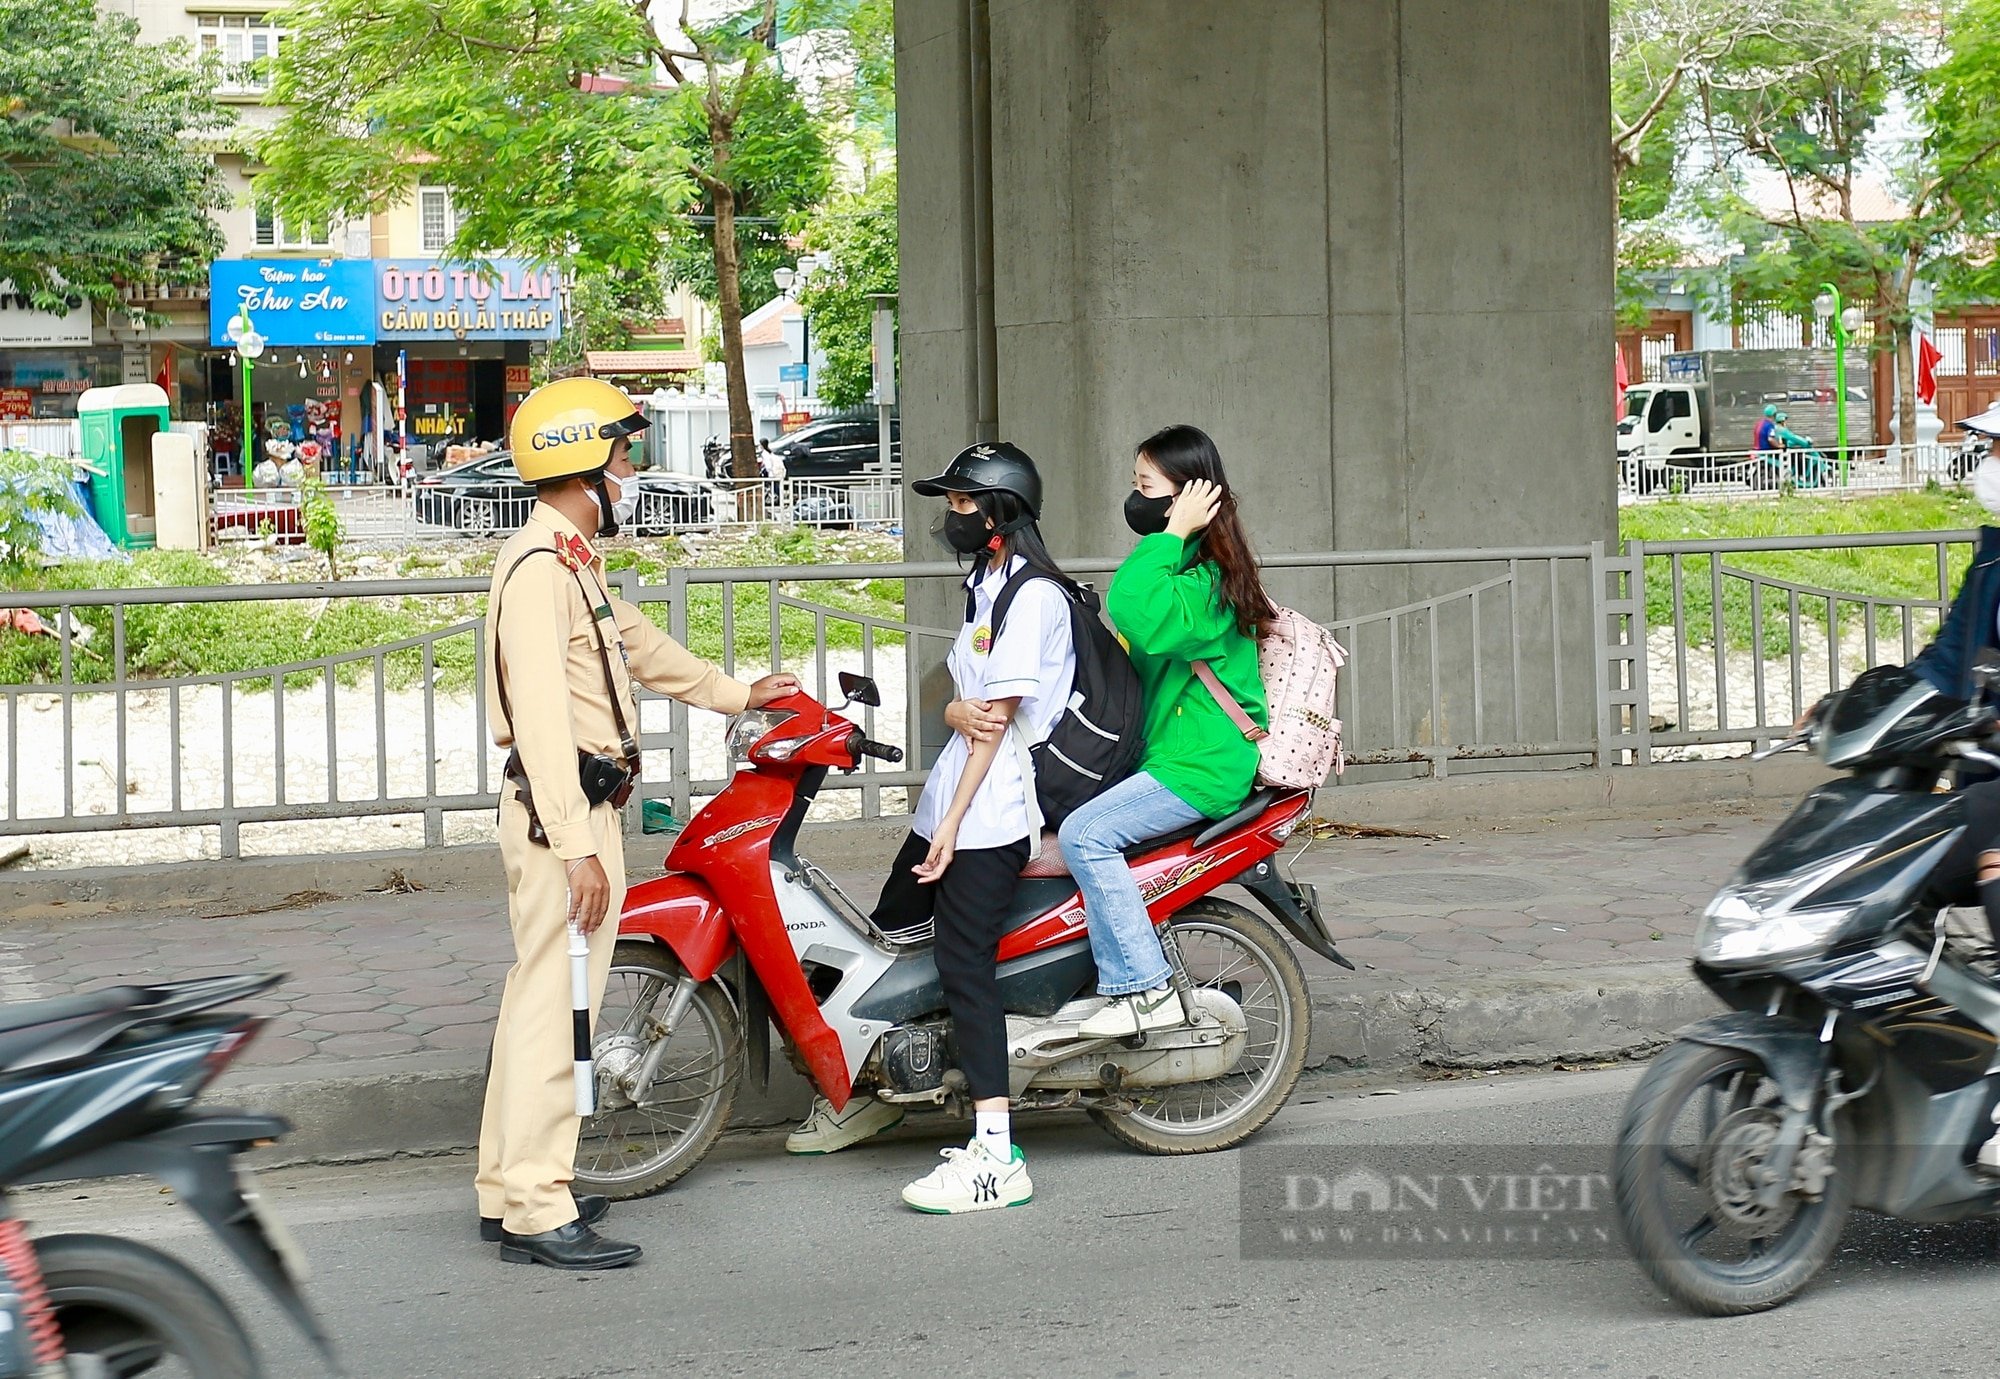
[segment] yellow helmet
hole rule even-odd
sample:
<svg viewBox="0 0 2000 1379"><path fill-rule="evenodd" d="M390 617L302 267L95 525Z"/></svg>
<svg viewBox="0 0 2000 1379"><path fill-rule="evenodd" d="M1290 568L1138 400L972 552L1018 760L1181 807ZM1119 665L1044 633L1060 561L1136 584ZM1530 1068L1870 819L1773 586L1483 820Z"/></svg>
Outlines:
<svg viewBox="0 0 2000 1379"><path fill-rule="evenodd" d="M614 440L642 431L647 425L642 413L623 391L600 379L576 377L557 380L539 388L521 402L510 424L510 442L514 464L523 481L540 483L593 474L608 465Z"/></svg>

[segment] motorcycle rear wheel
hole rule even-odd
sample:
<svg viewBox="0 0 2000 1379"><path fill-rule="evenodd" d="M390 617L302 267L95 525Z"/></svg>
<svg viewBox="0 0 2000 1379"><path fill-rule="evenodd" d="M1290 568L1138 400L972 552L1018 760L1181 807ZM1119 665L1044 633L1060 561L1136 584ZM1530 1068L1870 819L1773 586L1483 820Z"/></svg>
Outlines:
<svg viewBox="0 0 2000 1379"><path fill-rule="evenodd" d="M1743 1050L1680 1041L1656 1058L1632 1093L1618 1133L1611 1182L1628 1246L1640 1267L1668 1295L1691 1310L1709 1315L1739 1315L1778 1306L1804 1289L1834 1253L1849 1211L1851 1181L1836 1149L1834 1168L1818 1201L1787 1195L1785 1217L1766 1228L1734 1222L1715 1190L1718 1133L1739 1116L1767 1104L1773 1087L1761 1059ZM1702 1251L1711 1244L1727 1255L1741 1244L1743 1259L1716 1258ZM1675 1221L1677 1202L1696 1218L1684 1226ZM1689 1112L1700 1101L1700 1115L1690 1120ZM1696 1131L1698 1142L1690 1146L1688 1130Z"/></svg>
<svg viewBox="0 0 2000 1379"><path fill-rule="evenodd" d="M701 1161L727 1126L741 1079L743 1044L738 1015L724 991L712 980L699 986L648 1091L658 1101L651 1107L602 1108L582 1124L574 1167L574 1189L624 1200L653 1194L677 1181ZM596 1030L599 1048L626 1023L639 1003L649 1004L652 1021L662 1016L683 970L667 948L646 940L623 940L617 943Z"/></svg>
<svg viewBox="0 0 2000 1379"><path fill-rule="evenodd" d="M263 1373L247 1331L218 1292L190 1268L162 1252L130 1240L97 1235L62 1235L35 1240L34 1246L49 1298L70 1355L97 1359L112 1376L185 1375L201 1379L259 1379Z"/></svg>
<svg viewBox="0 0 2000 1379"><path fill-rule="evenodd" d="M1250 1031L1242 1059L1225 1077L1180 1087L1134 1089L1139 1108L1125 1113L1091 1110L1091 1117L1116 1140L1153 1155L1180 1155L1215 1152L1240 1145L1264 1126L1286 1102L1303 1070L1310 1033L1310 997L1303 970L1287 941L1273 926L1241 905L1206 897L1178 912L1168 923L1180 945L1193 985L1227 991L1243 1009ZM1249 1088L1238 1085L1247 1076Z"/></svg>

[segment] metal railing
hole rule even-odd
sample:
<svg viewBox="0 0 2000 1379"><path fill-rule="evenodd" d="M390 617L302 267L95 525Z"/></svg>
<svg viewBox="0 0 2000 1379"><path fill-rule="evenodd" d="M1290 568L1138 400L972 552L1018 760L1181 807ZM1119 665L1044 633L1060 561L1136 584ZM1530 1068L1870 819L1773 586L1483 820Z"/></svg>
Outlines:
<svg viewBox="0 0 2000 1379"><path fill-rule="evenodd" d="M1308 553L1266 559L1278 597L1327 625L1351 652L1338 693L1351 768L1344 781L1556 764L1600 767L1742 752L1780 738L1801 709L1877 660L1905 660L1932 636L1973 532L1648 543L1500 549ZM355 845L341 829L392 815L418 821L429 846L467 835L452 822L493 808L501 774L487 725L483 579L0 593L0 609L34 609L48 636L0 635L12 683L0 683L1 834L73 834L136 829L201 830L222 857L244 851L244 833L275 830L283 851L339 851ZM876 762L829 780L819 815L875 817L906 813L943 738L941 664L961 607L961 569L944 563L674 570L652 585L628 569L611 575L620 592L691 649L746 679L782 666L831 703L840 670L876 678L883 704L858 712L870 736L906 747L907 764L891 770ZM681 819L729 778L722 718L644 694L639 731L648 754L640 793ZM1107 560L1075 560L1067 568L1088 580L1113 568ZM1848 570L1874 591L1841 589ZM1918 555L1870 568L1898 549Z"/></svg>
<svg viewBox="0 0 2000 1379"><path fill-rule="evenodd" d="M773 524L844 528L889 528L901 524L903 491L899 477L868 476L851 480L704 479L642 476L637 486L636 528L639 535L656 536ZM503 537L525 523L534 498L459 493L449 486L417 484L411 486L327 484L326 491L342 520L346 542L351 545L391 545L452 536ZM268 539L284 544L303 541L299 489L283 486L272 488L225 488L212 490L209 523L212 537L218 541Z"/></svg>
<svg viewBox="0 0 2000 1379"><path fill-rule="evenodd" d="M33 608L50 635L11 643L42 652L36 675L0 685L5 797L0 834L75 833L146 828L208 829L221 856L238 855L246 828L397 816L421 818L425 843L446 841L449 816L491 808L501 779L485 721L486 662L479 632L485 581L455 578L258 586L0 593L0 608ZM1607 721L1592 668L1606 653L1590 616L1609 563L1600 547L1319 554L1276 556L1266 562L1286 599L1327 623L1353 654L1339 687L1352 761L1359 767L1444 775L1466 762L1523 758L1596 759ZM673 570L663 584L642 584L633 570L613 573L620 591L691 648L746 678L783 665L828 699L841 669L876 677L885 702L863 715L871 735L906 746L908 766L834 778L823 812L868 817L905 812L945 732L926 696L954 632L963 571L942 563ZM722 719L646 695L639 727L647 753L643 797L665 800L678 818L728 778ZM198 650L236 663L226 670L184 671ZM357 646L342 642L380 624L394 633ZM1112 569L1109 560L1072 562L1085 579Z"/></svg>
<svg viewBox="0 0 2000 1379"><path fill-rule="evenodd" d="M1975 530L1627 543L1625 560L1640 583L1629 641L1646 652L1631 663L1624 708L1607 748L1607 760L1638 763L1753 750L1785 736L1803 710L1874 664L1909 661L1933 638L1969 561ZM1784 572L1823 551L1825 564L1863 565L1866 552L1914 552L1898 572L1908 588L1859 591L1834 587L1834 580Z"/></svg>
<svg viewBox="0 0 2000 1379"><path fill-rule="evenodd" d="M1811 450L1714 452L1645 461L1626 459L1617 463L1620 502L1653 501L1678 497L1735 498L1770 496L1788 492L1835 493L1897 492L1921 489L1931 483L1952 484L1962 481L1969 471L1966 452L1956 443L1932 442L1905 447L1849 445L1844 473L1838 447L1822 443Z"/></svg>

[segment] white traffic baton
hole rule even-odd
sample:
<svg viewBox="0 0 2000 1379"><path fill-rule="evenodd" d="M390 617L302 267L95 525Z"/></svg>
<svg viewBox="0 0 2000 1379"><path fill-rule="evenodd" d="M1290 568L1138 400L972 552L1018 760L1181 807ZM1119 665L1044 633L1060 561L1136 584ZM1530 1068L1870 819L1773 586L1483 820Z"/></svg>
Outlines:
<svg viewBox="0 0 2000 1379"><path fill-rule="evenodd" d="M589 980L589 943L572 919L567 924L572 1003L573 1065L576 1114L583 1118L595 1114L594 1072L590 1039Z"/></svg>

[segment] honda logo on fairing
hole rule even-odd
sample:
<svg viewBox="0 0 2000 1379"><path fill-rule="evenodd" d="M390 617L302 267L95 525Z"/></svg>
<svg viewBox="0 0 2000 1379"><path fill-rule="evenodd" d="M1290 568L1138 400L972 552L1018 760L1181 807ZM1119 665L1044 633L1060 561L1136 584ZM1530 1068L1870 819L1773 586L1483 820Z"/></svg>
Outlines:
<svg viewBox="0 0 2000 1379"><path fill-rule="evenodd" d="M712 848L765 827L780 823L783 816L769 816L740 823L719 831L703 839L702 847Z"/></svg>

